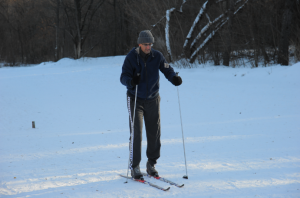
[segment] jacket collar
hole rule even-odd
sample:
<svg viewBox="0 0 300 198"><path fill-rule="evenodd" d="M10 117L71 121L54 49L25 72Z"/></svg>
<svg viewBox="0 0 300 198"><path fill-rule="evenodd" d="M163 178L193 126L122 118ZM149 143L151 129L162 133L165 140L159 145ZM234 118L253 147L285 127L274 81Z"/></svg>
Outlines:
<svg viewBox="0 0 300 198"><path fill-rule="evenodd" d="M138 55L140 55L140 47L136 47L136 49L135 50ZM153 58L154 56L153 49L151 47L150 55L151 54Z"/></svg>

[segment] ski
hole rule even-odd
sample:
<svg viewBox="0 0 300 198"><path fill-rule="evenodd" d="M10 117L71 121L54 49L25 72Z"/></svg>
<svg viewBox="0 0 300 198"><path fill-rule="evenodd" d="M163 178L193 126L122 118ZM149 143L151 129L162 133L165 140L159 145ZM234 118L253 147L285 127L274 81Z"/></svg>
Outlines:
<svg viewBox="0 0 300 198"><path fill-rule="evenodd" d="M161 187L145 180L138 180L131 177L128 177L120 174L121 177L127 178L140 183L146 184L153 187L164 191L168 191L170 188L171 187L165 188Z"/></svg>
<svg viewBox="0 0 300 198"><path fill-rule="evenodd" d="M175 186L180 188L184 186L184 184L181 184L181 185L166 179L162 177L155 177L150 175L146 173L141 173L145 176L152 177L158 180L168 183L172 185L176 185Z"/></svg>

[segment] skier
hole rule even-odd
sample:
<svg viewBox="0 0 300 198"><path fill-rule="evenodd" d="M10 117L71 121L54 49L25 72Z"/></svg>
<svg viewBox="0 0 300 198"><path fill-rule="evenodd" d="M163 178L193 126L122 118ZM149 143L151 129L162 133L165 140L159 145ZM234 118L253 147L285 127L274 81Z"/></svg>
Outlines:
<svg viewBox="0 0 300 198"><path fill-rule="evenodd" d="M148 29L140 32L137 42L140 47L134 47L127 55L124 62L120 79L121 83L127 87L127 104L129 115L129 123L131 136L129 150L130 148L130 162L129 166L131 170L131 176L135 179L144 180L139 166L141 159L142 136L143 118L145 122L147 141L147 149L146 153L148 160L146 164L146 170L148 174L157 177L159 176L155 166L160 155L161 142L160 141L161 130L160 123L160 107L159 84L159 69L173 85L178 86L182 84L182 80L180 76L176 75L172 67L167 62L161 52L158 51L151 48L154 42L154 38L152 34ZM134 125L133 127L134 104L136 105ZM135 104L135 94L138 86L136 104Z"/></svg>

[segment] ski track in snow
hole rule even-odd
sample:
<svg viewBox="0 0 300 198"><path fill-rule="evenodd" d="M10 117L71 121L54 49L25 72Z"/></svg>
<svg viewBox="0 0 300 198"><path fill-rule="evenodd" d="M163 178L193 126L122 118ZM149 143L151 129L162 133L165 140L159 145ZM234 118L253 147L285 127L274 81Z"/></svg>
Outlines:
<svg viewBox="0 0 300 198"><path fill-rule="evenodd" d="M126 148L128 147L128 143L122 143L120 144L116 144L102 145L90 147L84 147L72 149L65 150L63 151L41 152L26 154L20 154L14 155L10 154L9 156L1 156L0 162L5 162L22 160L31 160L37 158L50 158L57 155L75 155L79 153L89 152L96 151L104 149L117 149ZM216 141L232 139L248 138L252 136L248 136L246 135L241 136L237 135L232 135L234 136L224 136L202 137L189 137L185 138L185 143L205 142L206 141ZM161 143L165 145L172 144L182 144L182 139L169 139L165 140L163 139L162 138ZM142 143L143 147L147 147L147 141L143 141Z"/></svg>
<svg viewBox="0 0 300 198"><path fill-rule="evenodd" d="M85 173L80 173L72 175L51 176L40 178L31 178L24 180L13 181L0 184L6 188L0 188L0 193L8 195L14 195L26 192L30 192L48 189L61 187L82 185L84 184L100 182L104 182L116 180L120 180L119 174L125 174L127 170L123 168L123 170L108 171ZM199 188L203 190L208 187L217 190L227 190L247 188L260 187L274 186L292 184L300 184L300 173L294 173L287 175L290 179L279 179L275 178L258 180L254 180L218 181L212 181L208 182L202 181L194 181L190 183L188 187L184 187L190 189ZM254 170L268 169L271 163L259 162L255 163L253 162L237 164L215 164L208 162L207 163L191 164L188 166L192 169L201 169L206 171L208 169L216 169L215 171L221 172L228 171L239 171L251 169ZM293 162L298 162L299 164L300 159L292 158L288 159L278 159L276 163L277 164ZM174 179L180 177L178 174L167 174L165 177Z"/></svg>
<svg viewBox="0 0 300 198"><path fill-rule="evenodd" d="M130 180L125 184L126 179L122 178L117 174L127 175L129 130L125 88L119 81L122 66L125 56L98 58L86 58L78 60L63 59L55 63L50 62L28 67L8 68L0 68L0 197L160 197L218 197L222 198L261 197L300 197L300 150L299 141L300 97L299 82L300 63L287 67L276 66L255 68L239 68L217 67L207 65L192 69L176 69L183 78L183 84L179 87L184 131L188 173L189 179L184 181L185 167L176 88L161 75L161 103L162 143L161 156L156 167L162 176L175 182L185 184L183 188L171 187L170 191L163 192ZM147 141L143 130L141 171L145 171ZM151 182L166 188L170 185L152 178L145 178ZM31 129L31 121L36 121L36 129Z"/></svg>

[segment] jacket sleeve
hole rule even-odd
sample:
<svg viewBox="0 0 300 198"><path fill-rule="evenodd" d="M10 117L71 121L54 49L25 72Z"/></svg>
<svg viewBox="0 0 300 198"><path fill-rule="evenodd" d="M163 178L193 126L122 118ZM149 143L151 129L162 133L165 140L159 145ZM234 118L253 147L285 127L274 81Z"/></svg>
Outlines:
<svg viewBox="0 0 300 198"><path fill-rule="evenodd" d="M173 84L173 77L176 75L173 68L172 69L171 65L169 65L162 54L160 52L161 58L159 70L160 68L160 70L171 83Z"/></svg>
<svg viewBox="0 0 300 198"><path fill-rule="evenodd" d="M123 64L122 68L122 72L120 78L120 82L128 88L130 89L134 87L131 85L131 81L133 76L134 70L133 72L133 67L130 62L128 56L126 56L126 57Z"/></svg>

